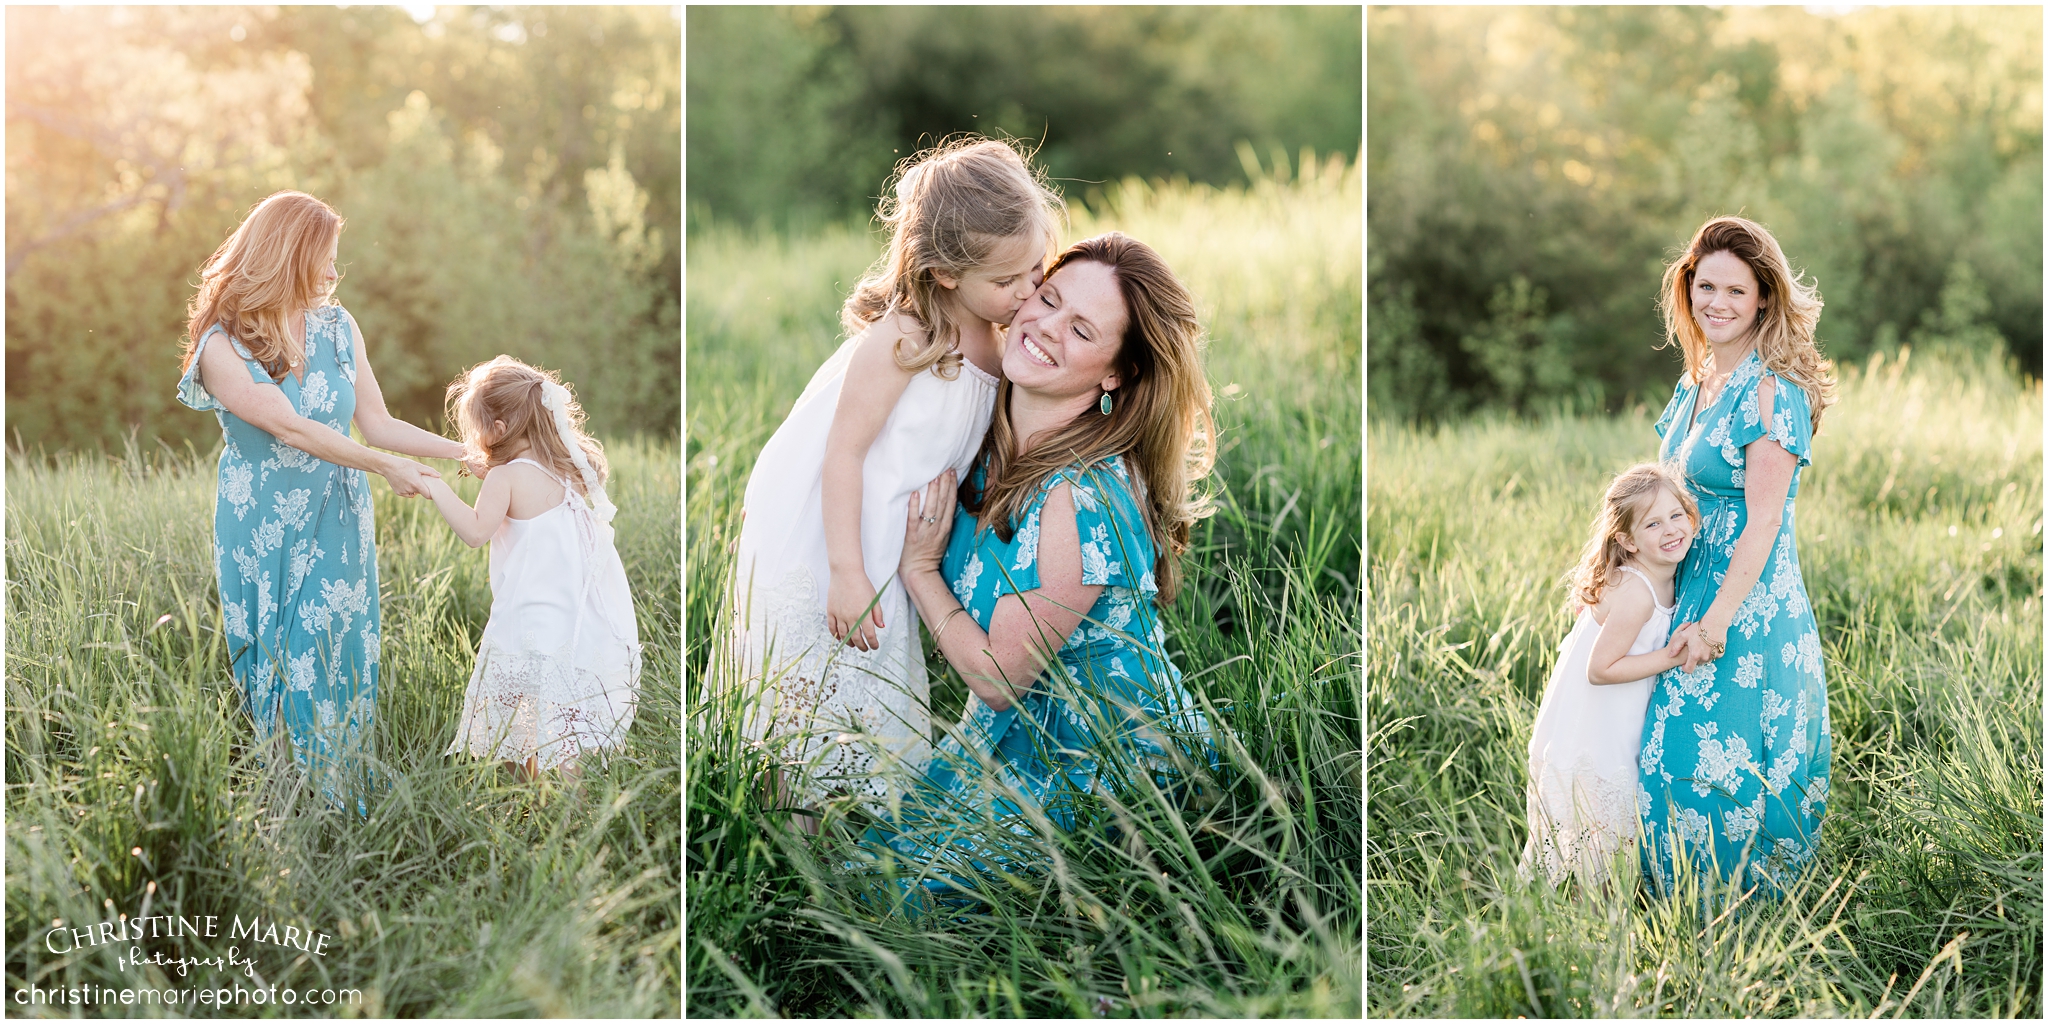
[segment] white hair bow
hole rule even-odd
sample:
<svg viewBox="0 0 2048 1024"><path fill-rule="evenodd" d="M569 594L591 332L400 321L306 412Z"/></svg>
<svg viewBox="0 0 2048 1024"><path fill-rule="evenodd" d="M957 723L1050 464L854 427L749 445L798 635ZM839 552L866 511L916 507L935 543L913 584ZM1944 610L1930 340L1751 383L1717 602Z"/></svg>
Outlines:
<svg viewBox="0 0 2048 1024"><path fill-rule="evenodd" d="M552 414L559 435L585 485L586 495L590 498L595 516L599 522L609 524L616 514L616 508L608 497L578 440L570 420L568 409L572 398L567 388L556 382L543 380L542 403Z"/></svg>

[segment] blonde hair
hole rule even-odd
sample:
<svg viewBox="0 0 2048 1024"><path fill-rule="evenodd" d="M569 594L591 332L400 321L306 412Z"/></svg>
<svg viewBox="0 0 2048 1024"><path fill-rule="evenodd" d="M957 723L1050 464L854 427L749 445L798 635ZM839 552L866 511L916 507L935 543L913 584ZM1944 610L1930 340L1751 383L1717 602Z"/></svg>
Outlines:
<svg viewBox="0 0 2048 1024"><path fill-rule="evenodd" d="M1179 584L1178 556L1186 550L1192 524L1213 511L1207 496L1195 494L1193 485L1214 467L1212 396L1201 362L1202 332L1191 295L1155 250L1118 231L1077 242L1060 254L1047 273L1048 279L1072 262L1096 262L1112 270L1125 306L1126 325L1115 364L1120 378L1110 415L1101 415L1095 405L1027 452L1017 453L1018 440L1005 412L1013 382L1000 384L994 416L980 452L986 466L985 482L978 494L964 481L959 491L963 505L1007 541L1034 492L1052 475L1069 466L1087 467L1123 454L1140 484L1140 505L1158 553L1154 570L1159 605L1171 604Z"/></svg>
<svg viewBox="0 0 2048 1024"><path fill-rule="evenodd" d="M1805 390L1811 411L1811 428L1818 433L1824 410L1837 401L1831 362L1822 357L1814 337L1823 302L1815 286L1796 275L1775 238L1763 226L1741 217L1725 216L1709 220L1698 229L1682 255L1665 269L1659 303L1668 343L1677 342L1684 356L1686 379L1699 385L1714 369L1712 347L1692 315L1690 292L1699 261L1714 253L1727 252L1746 263L1758 282L1759 311L1750 333L1765 369Z"/></svg>
<svg viewBox="0 0 2048 1024"><path fill-rule="evenodd" d="M329 304L332 292L324 279L325 264L345 221L324 201L300 191L285 190L273 194L257 204L203 266L199 290L188 306L188 325L180 365L181 372L189 369L201 339L215 324L242 343L275 382L304 361L303 341L293 338L288 319L299 311Z"/></svg>
<svg viewBox="0 0 2048 1024"><path fill-rule="evenodd" d="M553 413L542 404L544 383L562 383L555 371L544 371L502 354L490 361L475 365L456 378L447 388L447 418L458 428L467 457L493 467L502 464L523 446L525 455L584 491L584 482L557 427ZM609 476L602 445L582 430L585 414L572 395L567 411L574 442L581 448L600 484ZM493 423L503 422L503 432L494 434Z"/></svg>
<svg viewBox="0 0 2048 1024"><path fill-rule="evenodd" d="M1697 531L1699 524L1698 504L1675 470L1658 463L1639 463L1622 472L1609 484L1577 566L1568 577L1572 591L1566 607L1597 605L1630 555L1619 542L1635 528L1642 514L1659 491L1668 490L1678 498Z"/></svg>
<svg viewBox="0 0 2048 1024"><path fill-rule="evenodd" d="M931 367L942 379L956 379L962 355L955 350L959 327L934 272L960 277L987 264L1012 239L1035 236L1049 254L1064 206L1019 151L1007 143L971 136L948 139L901 162L893 193L878 205L878 217L889 230L889 243L883 257L853 289L842 307L841 322L848 335L857 334L892 312L907 314L926 330L924 340L899 339L894 353L899 368L915 373Z"/></svg>

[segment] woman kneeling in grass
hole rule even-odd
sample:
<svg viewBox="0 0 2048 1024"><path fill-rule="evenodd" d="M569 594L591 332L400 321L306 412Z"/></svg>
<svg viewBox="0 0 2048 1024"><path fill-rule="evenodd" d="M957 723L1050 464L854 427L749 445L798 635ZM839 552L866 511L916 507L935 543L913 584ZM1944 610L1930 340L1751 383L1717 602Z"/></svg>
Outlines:
<svg viewBox="0 0 2048 1024"><path fill-rule="evenodd" d="M913 864L926 896L958 896L987 864L1015 865L1020 858L984 847L1004 831L1029 840L1034 819L1066 831L1077 827L1076 799L1101 785L1114 792L1125 780L1101 755L1122 751L1168 786L1187 775L1177 733L1213 767L1207 724L1165 653L1158 607L1172 601L1191 524L1209 511L1191 487L1212 466L1209 388L1202 372L1194 302L1154 250L1118 232L1077 243L1060 255L1006 338L997 413L968 482L958 488L950 471L912 499L900 572L909 596L945 658L960 672L973 695L957 733L947 736L891 821L868 830L869 843Z"/></svg>

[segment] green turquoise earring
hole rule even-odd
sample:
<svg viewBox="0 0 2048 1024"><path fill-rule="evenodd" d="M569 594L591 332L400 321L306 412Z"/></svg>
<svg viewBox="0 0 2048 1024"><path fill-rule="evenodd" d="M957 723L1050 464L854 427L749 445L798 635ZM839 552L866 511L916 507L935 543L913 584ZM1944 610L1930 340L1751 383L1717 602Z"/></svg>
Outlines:
<svg viewBox="0 0 2048 1024"><path fill-rule="evenodd" d="M1099 402L1099 407L1101 414L1106 416L1111 414L1113 406L1111 395L1108 391L1104 391Z"/></svg>

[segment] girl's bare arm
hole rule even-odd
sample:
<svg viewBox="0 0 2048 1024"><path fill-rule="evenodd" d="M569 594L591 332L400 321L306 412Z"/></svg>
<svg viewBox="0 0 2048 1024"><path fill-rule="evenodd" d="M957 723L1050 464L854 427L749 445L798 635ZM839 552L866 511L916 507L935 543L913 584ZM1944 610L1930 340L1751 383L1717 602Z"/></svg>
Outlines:
<svg viewBox="0 0 2048 1024"><path fill-rule="evenodd" d="M894 354L897 340L906 336L902 319L891 315L871 326L858 337L843 381L828 438L822 478L823 523L831 578L827 589L827 623L835 638L846 639L857 649L872 650L877 642L875 631L885 626L872 582L868 579L861 544L864 461L871 446L913 376L896 365Z"/></svg>
<svg viewBox="0 0 2048 1024"><path fill-rule="evenodd" d="M438 478L432 481L430 494L443 518L463 541L473 549L488 542L505 520L509 506L513 481L509 473L496 473L484 479L476 506L472 508L463 501L446 481Z"/></svg>
<svg viewBox="0 0 2048 1024"><path fill-rule="evenodd" d="M1628 650L1654 613L1654 602L1649 590L1632 576L1610 588L1603 601L1607 614L1590 654L1587 671L1589 682L1595 685L1610 685L1631 682L1659 674L1677 665L1682 643L1676 642L1659 651L1630 656Z"/></svg>

